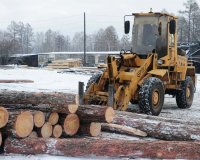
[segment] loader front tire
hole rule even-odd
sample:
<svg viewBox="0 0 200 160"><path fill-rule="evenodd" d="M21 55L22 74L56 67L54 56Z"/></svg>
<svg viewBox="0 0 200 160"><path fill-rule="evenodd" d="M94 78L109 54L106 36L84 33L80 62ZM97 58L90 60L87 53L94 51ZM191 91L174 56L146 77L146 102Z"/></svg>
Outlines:
<svg viewBox="0 0 200 160"><path fill-rule="evenodd" d="M139 105L141 112L147 114L157 116L159 115L162 109L162 108L164 101L164 95L165 91L164 90L164 86L162 82L159 78L153 77L149 77L151 78L146 79L139 90Z"/></svg>
<svg viewBox="0 0 200 160"><path fill-rule="evenodd" d="M181 90L177 91L176 96L176 100L178 108L187 109L185 108L190 108L193 102L194 95L195 89L193 81L191 77L187 76L184 82L183 80L181 83Z"/></svg>
<svg viewBox="0 0 200 160"><path fill-rule="evenodd" d="M98 83L98 81L99 81L102 74L102 72L97 72L97 73L92 75L90 79L88 81L86 87L86 92L89 88L91 84L92 85L94 83Z"/></svg>

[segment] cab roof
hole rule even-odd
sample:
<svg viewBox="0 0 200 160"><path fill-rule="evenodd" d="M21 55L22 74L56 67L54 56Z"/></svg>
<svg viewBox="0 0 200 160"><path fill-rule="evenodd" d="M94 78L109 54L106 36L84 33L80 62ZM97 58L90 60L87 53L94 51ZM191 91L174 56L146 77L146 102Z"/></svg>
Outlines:
<svg viewBox="0 0 200 160"><path fill-rule="evenodd" d="M138 16L159 16L157 17L166 16L171 17L175 19L177 19L177 17L176 16L165 13L157 12L150 12L146 13L134 13L131 15Z"/></svg>

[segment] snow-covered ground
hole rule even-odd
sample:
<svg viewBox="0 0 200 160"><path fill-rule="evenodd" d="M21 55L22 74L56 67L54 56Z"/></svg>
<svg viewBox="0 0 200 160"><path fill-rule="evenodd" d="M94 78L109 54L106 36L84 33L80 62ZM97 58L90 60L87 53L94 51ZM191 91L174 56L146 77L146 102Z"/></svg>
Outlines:
<svg viewBox="0 0 200 160"><path fill-rule="evenodd" d="M78 93L78 82L81 81L85 83L85 85L90 77L89 75L81 75L70 73L59 73L58 74L56 70L34 69L30 69L17 68L13 69L0 69L0 80L6 79L11 80L18 80L23 79L32 80L35 82L33 83L16 83L18 84L11 83L13 84L5 83L1 83L0 88L1 89L5 89L23 91L42 91L46 92L55 91L71 93Z"/></svg>
<svg viewBox="0 0 200 160"><path fill-rule="evenodd" d="M0 80L7 79L12 79L16 80L23 79L33 80L35 83L20 83L16 84L2 83L0 85L0 89L16 90L21 91L41 91L45 92L56 91L61 92L78 93L78 82L81 81L86 84L91 75L80 75L72 73L59 73L55 70L35 69L15 68L13 69L0 69ZM186 120L195 121L200 121L200 75L197 75L197 88L192 107L188 109L179 109L176 105L175 98L172 98L166 94L165 99L165 103L162 111L159 116L165 117L182 119ZM16 160L44 160L48 159L49 160L53 159L58 160L63 160L74 159L76 160L81 158L61 157L52 156L44 155L31 156L11 155L4 156L0 155L0 160L11 160L9 159ZM136 108L138 106L131 106Z"/></svg>

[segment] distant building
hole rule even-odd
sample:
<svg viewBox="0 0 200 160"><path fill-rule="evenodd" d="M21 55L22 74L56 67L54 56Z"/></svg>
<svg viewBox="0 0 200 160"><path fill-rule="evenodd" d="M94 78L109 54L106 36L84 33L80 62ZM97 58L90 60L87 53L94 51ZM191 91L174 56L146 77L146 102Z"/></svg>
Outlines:
<svg viewBox="0 0 200 160"><path fill-rule="evenodd" d="M50 52L48 53L27 54L21 54L13 55L11 56L9 61L10 63L19 64L25 64L29 66L36 67L40 66L44 66L51 62L55 60L74 59L82 59L82 61L84 57L84 53L82 52ZM119 55L120 52L118 51L114 52L87 52L86 61L87 65L90 66L95 66L99 63L105 63L106 61L106 57L109 55Z"/></svg>

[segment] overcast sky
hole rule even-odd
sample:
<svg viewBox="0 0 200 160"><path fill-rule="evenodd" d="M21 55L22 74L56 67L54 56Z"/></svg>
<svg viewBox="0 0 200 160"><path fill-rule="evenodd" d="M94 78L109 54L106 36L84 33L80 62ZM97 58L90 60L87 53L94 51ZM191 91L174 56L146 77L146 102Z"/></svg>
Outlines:
<svg viewBox="0 0 200 160"><path fill-rule="evenodd" d="M92 33L96 31L100 28L104 28L112 24L117 30L120 36L123 34L123 16L126 14L130 14L134 12L149 12L150 8L153 8L153 11L160 11L164 9L177 15L179 9L180 10L184 9L183 4L187 0L0 0L0 30L6 29L7 26L12 20L17 21L22 21L25 23L30 23L35 31L45 31L50 28L52 29L71 36L76 32L79 32L83 30L83 12L86 11L87 21L87 33ZM196 1L200 4L200 0Z"/></svg>

